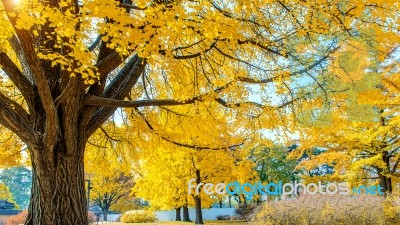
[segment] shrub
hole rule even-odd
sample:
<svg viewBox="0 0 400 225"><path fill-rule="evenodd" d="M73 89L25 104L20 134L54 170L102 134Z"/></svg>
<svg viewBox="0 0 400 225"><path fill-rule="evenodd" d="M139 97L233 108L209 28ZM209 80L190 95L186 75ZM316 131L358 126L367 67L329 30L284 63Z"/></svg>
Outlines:
<svg viewBox="0 0 400 225"><path fill-rule="evenodd" d="M282 224L289 225L294 225L301 224L306 225L311 224L315 225L336 224L353 224L376 225L389 225L400 224L399 202L393 201L388 202L385 198L379 196L367 195L346 196L342 195L328 196L330 195L304 195L299 197L286 199L273 203L265 204L256 216L256 220L263 224L276 225Z"/></svg>
<svg viewBox="0 0 400 225"><path fill-rule="evenodd" d="M97 222L97 218L96 217L92 212L88 212L88 220L89 224L93 224L93 223Z"/></svg>
<svg viewBox="0 0 400 225"><path fill-rule="evenodd" d="M6 225L15 225L24 224L26 220L28 213L28 212L29 211L25 210L16 215L12 216L7 219L7 221Z"/></svg>
<svg viewBox="0 0 400 225"><path fill-rule="evenodd" d="M218 220L230 220L230 216L228 215L219 215L215 218Z"/></svg>
<svg viewBox="0 0 400 225"><path fill-rule="evenodd" d="M243 204L239 206L239 208L235 210L235 214L237 214L240 218L241 220L245 220L249 221L253 215L257 207L258 206L254 205Z"/></svg>
<svg viewBox="0 0 400 225"><path fill-rule="evenodd" d="M236 215L234 215L230 217L230 220L240 220L241 219L240 216Z"/></svg>
<svg viewBox="0 0 400 225"><path fill-rule="evenodd" d="M142 210L135 210L133 211L129 211L125 213L121 216L121 222L128 223L143 223L154 222L156 219L154 212Z"/></svg>

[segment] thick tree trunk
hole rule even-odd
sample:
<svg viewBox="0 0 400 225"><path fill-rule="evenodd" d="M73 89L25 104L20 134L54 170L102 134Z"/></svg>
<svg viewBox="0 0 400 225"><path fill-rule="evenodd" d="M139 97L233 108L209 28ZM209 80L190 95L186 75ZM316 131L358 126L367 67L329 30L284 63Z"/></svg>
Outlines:
<svg viewBox="0 0 400 225"><path fill-rule="evenodd" d="M181 207L177 208L175 208L176 212L176 217L175 221L181 221Z"/></svg>
<svg viewBox="0 0 400 225"><path fill-rule="evenodd" d="M56 128L53 140L38 138L35 143L28 145L33 172L32 187L32 196L26 225L88 225L84 169L84 151L87 138L81 122L79 118L80 113L79 109L80 101L79 93L74 93L69 96L57 110L58 119L53 122ZM46 137L46 130L42 121L45 120L45 115L38 113L36 118L37 130L43 130ZM79 87L77 81L73 79L70 84L74 87Z"/></svg>
<svg viewBox="0 0 400 225"><path fill-rule="evenodd" d="M116 107L106 107L84 106L84 85L81 79L68 76L60 76L57 82L62 81L63 85L56 87L56 83L51 83L54 87L52 94L57 97L53 102L59 102L46 110L38 95L33 97L33 128L32 140L25 141L29 149L33 172L32 196L26 225L88 225L85 189L84 164L84 152L86 141L115 111ZM110 94L110 98L124 99L144 69L145 65L139 57L132 57L126 65L114 79L106 94Z"/></svg>
<svg viewBox="0 0 400 225"><path fill-rule="evenodd" d="M188 206L186 205L184 206L183 207L183 221L186 222L193 222L190 220Z"/></svg>
<svg viewBox="0 0 400 225"><path fill-rule="evenodd" d="M71 145L60 142L56 144L55 149L30 149L33 170L32 189L32 193L26 225L84 225L88 224L86 202L84 179L84 175L83 144L75 145L75 149L67 149ZM55 153L53 157L45 153L49 152Z"/></svg>

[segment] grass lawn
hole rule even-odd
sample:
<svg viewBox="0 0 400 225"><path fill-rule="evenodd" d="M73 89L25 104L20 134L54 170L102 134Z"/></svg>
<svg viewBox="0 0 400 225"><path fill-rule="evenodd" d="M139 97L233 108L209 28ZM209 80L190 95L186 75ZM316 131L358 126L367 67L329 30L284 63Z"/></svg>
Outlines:
<svg viewBox="0 0 400 225"><path fill-rule="evenodd" d="M195 223L193 222L180 222L172 221L170 222L163 222L145 223L123 223L121 222L107 223L107 225L192 225ZM208 225L246 225L255 224L253 223L242 221L205 221L205 224Z"/></svg>

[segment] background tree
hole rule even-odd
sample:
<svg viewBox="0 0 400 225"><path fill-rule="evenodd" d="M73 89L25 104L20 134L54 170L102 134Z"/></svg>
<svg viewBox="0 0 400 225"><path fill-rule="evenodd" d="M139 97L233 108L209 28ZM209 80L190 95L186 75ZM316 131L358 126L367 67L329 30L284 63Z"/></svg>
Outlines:
<svg viewBox="0 0 400 225"><path fill-rule="evenodd" d="M19 139L14 133L7 129L3 126L0 125L0 130L1 134L0 139L0 162L1 168L9 168L17 166L24 164L24 158L21 152L23 149L23 145ZM0 77L1 79L1 74Z"/></svg>
<svg viewBox="0 0 400 225"><path fill-rule="evenodd" d="M33 172L32 196L27 224L55 225L64 224L87 224L84 185L84 155L86 143L92 134L120 107L137 108L137 118L140 114L150 116L151 123L158 120L150 115L158 110L185 110L173 107L182 105L205 106L208 111L225 107L233 121L242 121L241 129L254 129L261 126L265 129L277 127L278 123L287 123L287 118L279 118L280 114L288 105L308 96L310 91L300 91L303 82L295 82L301 77L312 77L316 74L324 75L329 55L341 47L338 43L350 36L368 39L375 37L377 44L395 40L398 34L396 2L362 1L343 2L339 1L292 1L288 2L259 0L226 2L200 1L116 1L96 0L74 1L17 1L2 0L0 8L1 15L0 64L6 81L12 84L13 93L2 85L0 95L0 123L19 137L28 146ZM176 144L200 149L215 148L225 148L239 143L226 143L222 146L202 146L188 140L175 140ZM385 53L388 45L378 44L376 50ZM376 32L376 37L362 31L363 27ZM253 94L258 95L260 101L252 102L249 97ZM260 89L251 88L256 84L262 84ZM161 133L159 129L153 127L156 132ZM296 90L295 96L291 91Z"/></svg>
<svg viewBox="0 0 400 225"><path fill-rule="evenodd" d="M142 204L138 203L138 199L134 197L129 195L124 195L126 196L121 197L115 204L110 207L110 210L114 212L117 212L122 214L128 211L132 210L136 210L143 209L144 206Z"/></svg>
<svg viewBox="0 0 400 225"><path fill-rule="evenodd" d="M134 196L141 197L149 201L152 207L160 209L182 208L190 206L196 206L194 189L191 196L188 192L188 181L193 178L196 178L196 171L197 169L202 171L201 182L210 182L212 179L217 180L221 179L224 180L228 179L220 176L225 176L230 167L225 166L229 162L229 158L223 157L220 153L213 151L202 151L178 149L166 150L157 149L150 154L146 150L146 154L150 157L145 159L141 173L143 177L139 177L134 188ZM201 203L197 202L201 214L201 206L208 207L216 200L206 194L202 193ZM182 220L190 220L186 214ZM215 154L219 155L219 161L216 160ZM196 212L196 217L201 217L197 211Z"/></svg>
<svg viewBox="0 0 400 225"><path fill-rule="evenodd" d="M143 169L133 190L134 196L144 198L149 201L152 207L159 209L184 208L188 206L194 206L196 210L196 222L202 223L201 208L208 208L214 203L220 200L220 198L227 196L207 195L202 191L197 195L194 188L189 195L188 190L188 181L196 177L196 181L192 184L201 183L228 183L238 179L233 174L238 173L246 182L245 177L249 176L244 169L234 168L234 164L235 158L230 155L230 152L207 150L200 151L180 149L173 150L157 149L145 152L148 158L142 156L143 162ZM189 220L188 215L184 214L183 220Z"/></svg>
<svg viewBox="0 0 400 225"><path fill-rule="evenodd" d="M291 159L288 157L292 147L287 147L280 145L274 145L271 147L261 146L254 149L250 152L249 159L254 162L255 166L254 170L257 172L260 183L261 181L263 184L274 183L278 183L280 180L283 183L291 183L299 180L298 175L296 169L298 162L296 159Z"/></svg>
<svg viewBox="0 0 400 225"><path fill-rule="evenodd" d="M369 71L358 71L363 77L349 77L354 81L350 83L335 84L340 89L349 91L336 94L334 99L329 106L324 108L307 119L317 126L306 126L301 129L301 146L295 155L308 154L317 147L321 147L323 151L302 162L299 166L308 170L314 169L324 165L334 169L334 173L323 179L348 181L355 186L362 184L379 182L385 193L391 193L394 186L392 180L399 176L398 167L400 154L399 139L399 117L398 113L399 107L399 74L398 45L395 45L392 49L391 53L379 60L371 59L376 61ZM327 124L326 118L330 120Z"/></svg>
<svg viewBox="0 0 400 225"><path fill-rule="evenodd" d="M292 182L297 180L295 168L297 164L297 160L289 159L288 157L290 150L288 147L277 145L270 147L259 147L258 149L254 149L251 153L250 159L256 164L255 170L257 171L259 177L261 182L266 182L266 183L282 181L284 183Z"/></svg>
<svg viewBox="0 0 400 225"><path fill-rule="evenodd" d="M117 171L113 171L113 176L106 176L103 174L98 174L92 177L91 180L93 189L91 193L91 198L94 204L98 206L102 209L103 215L103 219L107 222L107 216L111 207L117 203L122 198L130 193L130 189L132 188L132 177L126 175L122 173L118 173Z"/></svg>
<svg viewBox="0 0 400 225"><path fill-rule="evenodd" d="M185 154L178 154L176 150L170 151L159 149L154 149L152 150L145 150L141 159L141 168L138 173L137 183L133 189L133 196L143 198L150 202L150 206L155 209L176 209L177 212L176 219L182 220L180 211L183 207L188 205L190 200L187 195L187 187L186 182L191 173L187 170L189 161L184 160ZM188 218L182 218L185 220L191 220Z"/></svg>
<svg viewBox="0 0 400 225"><path fill-rule="evenodd" d="M323 180L327 180L332 179L329 181L338 180L330 175L334 174L334 166L332 166L332 164L328 162L328 160L324 163L321 162L317 165L313 165L312 167L309 162L315 159L315 157L319 158L320 156L318 155L324 154L327 150L323 148L320 148L316 147L309 150L305 151L302 156L298 159L299 163L295 166L298 171L299 175L304 182L306 183L313 182L317 182Z"/></svg>
<svg viewBox="0 0 400 225"><path fill-rule="evenodd" d="M1 183L0 184L0 195L1 205L0 207L3 209L12 209L14 208L19 209L19 207L15 202L13 198L12 194L9 189L5 184Z"/></svg>
<svg viewBox="0 0 400 225"><path fill-rule="evenodd" d="M15 202L19 205L21 209L27 209L29 205L32 179L31 170L22 166L14 167L3 170L0 174L0 181L5 184L9 188L11 192L14 197Z"/></svg>
<svg viewBox="0 0 400 225"><path fill-rule="evenodd" d="M94 204L100 207L103 213L103 217L104 221L107 221L107 216L111 207L118 203L122 198L128 196L134 184L133 176L131 170L130 160L124 155L125 154L121 137L118 137L118 133L121 129L117 127L112 123L107 123L101 129L92 136L88 143L85 154L85 172L87 173L91 183L91 199ZM104 148L109 150L104 152Z"/></svg>
<svg viewBox="0 0 400 225"><path fill-rule="evenodd" d="M163 111L154 116L159 119L151 124L146 117L143 122L150 126L141 133L135 139L145 139L149 140L138 147L138 160L136 164L140 164L139 175L134 191L135 195L149 200L152 206L156 208L168 209L175 208L178 215L178 210L183 209L183 220L188 222L189 218L187 207L193 205L196 209L196 223L202 223L201 207L211 207L214 202L219 201L221 196L210 196L204 193L198 195L193 192L189 195L188 190L188 183L190 179L195 178L197 183L215 183L228 182L236 180L247 181L253 172L251 166L246 166L245 150L238 146L233 146L226 150L189 148L187 144L177 147L173 140L188 140L200 147L210 145L223 146L227 143L235 143L241 140L231 134L235 132L234 126L226 126L228 118L225 113L217 110L213 113L202 111L198 108L188 108L179 115L172 111ZM153 127L162 127L162 134L155 131ZM240 136L249 135L248 131L243 131Z"/></svg>

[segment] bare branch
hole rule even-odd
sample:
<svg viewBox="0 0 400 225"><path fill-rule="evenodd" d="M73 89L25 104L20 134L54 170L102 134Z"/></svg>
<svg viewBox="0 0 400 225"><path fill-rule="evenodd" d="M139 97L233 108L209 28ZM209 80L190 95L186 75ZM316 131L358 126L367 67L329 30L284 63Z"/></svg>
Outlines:
<svg viewBox="0 0 400 225"><path fill-rule="evenodd" d="M186 49L190 48L196 45L197 45L205 40L206 39L202 39L198 41L193 43L186 46L182 46L174 48L175 51Z"/></svg>

